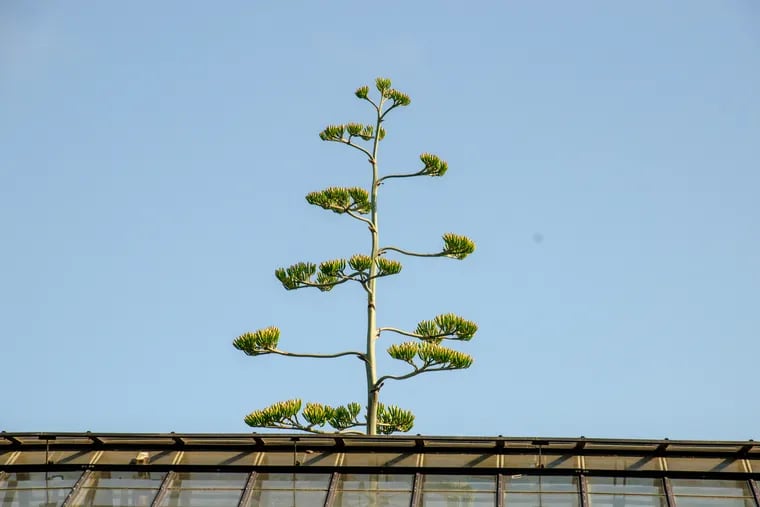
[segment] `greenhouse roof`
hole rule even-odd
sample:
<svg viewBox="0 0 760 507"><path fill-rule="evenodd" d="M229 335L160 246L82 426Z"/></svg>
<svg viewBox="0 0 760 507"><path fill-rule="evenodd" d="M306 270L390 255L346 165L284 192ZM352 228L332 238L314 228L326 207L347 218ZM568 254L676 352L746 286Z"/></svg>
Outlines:
<svg viewBox="0 0 760 507"><path fill-rule="evenodd" d="M150 506L367 505L372 503L393 506L495 505L566 507L759 507L760 445L753 441L700 441L567 438L457 437L278 434L263 433L231 434L0 433L0 507L43 506Z"/></svg>

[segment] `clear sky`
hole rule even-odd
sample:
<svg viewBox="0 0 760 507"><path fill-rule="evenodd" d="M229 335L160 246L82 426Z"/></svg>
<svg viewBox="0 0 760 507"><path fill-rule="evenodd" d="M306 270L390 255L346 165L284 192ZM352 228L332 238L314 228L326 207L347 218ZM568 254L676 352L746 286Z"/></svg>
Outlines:
<svg viewBox="0 0 760 507"><path fill-rule="evenodd" d="M341 286L330 293L282 290L273 269L302 260L319 261L369 250L369 234L359 223L305 204L304 194L332 185L367 185L369 165L357 152L319 140L317 133L328 123L371 120L371 111L352 95L355 88L383 75L412 97L412 106L390 114L380 159L383 170L417 170L421 151L435 152L450 163L446 177L391 181L381 189L381 242L419 251L435 251L444 232L464 233L477 241L478 251L467 260L404 259L404 272L379 284L379 324L408 328L441 312L456 312L479 323L479 335L461 348L477 358L470 371L432 374L385 386L383 400L416 410L415 434L730 439L758 439L760 321L760 8L755 0L382 2L122 1L0 1L0 365L3 381L0 428L8 431L245 432L244 414L290 396L330 403L365 400L363 368L354 358L326 361L246 357L230 345L241 332L277 324L282 330L281 348L298 352L331 352L362 347L365 303L361 288ZM384 371L402 372L389 357L380 364Z"/></svg>

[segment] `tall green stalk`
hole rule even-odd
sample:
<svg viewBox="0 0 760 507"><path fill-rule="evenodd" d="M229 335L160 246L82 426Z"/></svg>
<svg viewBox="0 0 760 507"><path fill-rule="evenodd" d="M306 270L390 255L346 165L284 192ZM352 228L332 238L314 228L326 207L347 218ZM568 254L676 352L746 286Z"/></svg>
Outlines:
<svg viewBox="0 0 760 507"><path fill-rule="evenodd" d="M448 164L436 156L428 153L421 154L422 169L409 173L380 175L378 158L380 141L385 137L384 119L391 110L412 103L407 95L392 88L390 79L378 78L375 83L380 96L377 103L370 98L368 85L357 89L355 95L371 104L376 112L375 126L356 123L329 126L320 133L321 140L344 144L366 155L373 170L370 191L357 187L332 187L306 195L307 202L333 212L346 215L367 225L371 235L371 255L356 254L347 259L334 259L317 264L302 262L275 271L275 275L287 290L313 287L325 292L348 281L358 283L367 294L367 323L366 348L364 352L350 350L331 354L291 353L278 348L280 330L273 326L242 334L232 342L234 346L250 356L273 354L291 357L330 359L346 356L356 356L365 363L367 399L363 420L359 403L354 402L339 406L331 406L312 402L303 406L300 399L287 400L253 412L245 416L245 422L252 427L293 429L321 434L328 425L338 432L357 431L353 428L364 428L369 435L411 430L415 417L410 411L380 403L379 396L385 382L405 380L423 373L468 368L474 360L468 355L441 345L443 340L469 341L477 330L477 325L454 314L441 314L430 320L420 321L414 331L377 326L377 279L400 273L402 264L385 256L389 253L418 257L445 257L462 259L474 251L475 244L466 237L450 233L443 235L443 249L434 253L419 253L392 246L380 247L378 212L378 191L381 184L390 179L424 176L441 177L447 172ZM376 343L384 332L412 338L415 340L390 345L387 351L390 356L406 364L412 370L400 375L377 375ZM371 142L371 148L364 147L360 142Z"/></svg>

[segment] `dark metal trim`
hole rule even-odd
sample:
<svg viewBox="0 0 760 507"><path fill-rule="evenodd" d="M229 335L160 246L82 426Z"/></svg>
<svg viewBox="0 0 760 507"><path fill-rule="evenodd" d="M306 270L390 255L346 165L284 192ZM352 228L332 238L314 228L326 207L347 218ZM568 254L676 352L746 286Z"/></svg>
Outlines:
<svg viewBox="0 0 760 507"><path fill-rule="evenodd" d="M748 481L751 492L756 505L756 507L760 507L760 488L758 488L758 486L757 481L753 479L749 479Z"/></svg>
<svg viewBox="0 0 760 507"><path fill-rule="evenodd" d="M663 480L663 487L665 494L668 507L676 507L676 502L672 487L670 480L670 477L663 477L662 482Z"/></svg>
<svg viewBox="0 0 760 507"><path fill-rule="evenodd" d="M421 473L434 475L438 474L455 475L527 475L560 476L577 475L580 471L571 469L533 468L508 468L486 467L469 468L455 467L437 467L433 468L419 467L351 466L313 465L306 466L280 465L187 465L157 464L91 465L52 464L47 466L41 465L12 465L0 466L0 470L9 472L52 471L77 471L86 470L109 471L176 472L215 472L222 471L234 473L249 473L253 471L264 473L357 473L410 474ZM760 472L729 472L683 471L597 470L583 470L584 475L603 477L635 477L658 478L668 477L673 478L760 480Z"/></svg>
<svg viewBox="0 0 760 507"><path fill-rule="evenodd" d="M71 503L83 486L88 479L92 472L87 470L78 478L71 490L66 497L62 503L60 507L68 507L70 503Z"/></svg>
<svg viewBox="0 0 760 507"><path fill-rule="evenodd" d="M499 474L497 478L496 497L496 507L504 507L504 500L505 482L505 478L503 474Z"/></svg>
<svg viewBox="0 0 760 507"><path fill-rule="evenodd" d="M158 507L161 503L167 492L170 484L173 478L174 478L175 472L169 471L164 477L154 498L151 503L151 507Z"/></svg>
<svg viewBox="0 0 760 507"><path fill-rule="evenodd" d="M339 480L339 473L335 472L331 475L330 479L324 505L325 507L329 507L333 504L336 493L337 487Z"/></svg>
<svg viewBox="0 0 760 507"><path fill-rule="evenodd" d="M8 434L4 431L0 432L0 437L1 437L5 439L15 445L21 445L21 441L16 438L13 436Z"/></svg>
<svg viewBox="0 0 760 507"><path fill-rule="evenodd" d="M580 507L589 507L590 505L588 493L588 486L587 479L586 475L582 473L578 475L580 502Z"/></svg>
<svg viewBox="0 0 760 507"><path fill-rule="evenodd" d="M252 496L256 479L257 473L255 471L250 473L247 479L240 499L238 503L238 507L244 507L249 504L251 496Z"/></svg>
<svg viewBox="0 0 760 507"><path fill-rule="evenodd" d="M423 478L421 473L415 473L413 480L412 493L410 503L410 507L416 507L421 504L422 492L422 484Z"/></svg>
<svg viewBox="0 0 760 507"><path fill-rule="evenodd" d="M99 437L95 435L88 431L87 434L88 437L94 444L101 445L103 444L103 440Z"/></svg>

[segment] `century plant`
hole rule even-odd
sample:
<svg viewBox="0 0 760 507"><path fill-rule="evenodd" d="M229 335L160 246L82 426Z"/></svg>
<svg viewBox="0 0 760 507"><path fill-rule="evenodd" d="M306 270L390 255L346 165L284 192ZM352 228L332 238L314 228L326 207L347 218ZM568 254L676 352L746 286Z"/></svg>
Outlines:
<svg viewBox="0 0 760 507"><path fill-rule="evenodd" d="M428 176L441 178L448 170L447 162L428 152L420 155L421 168L410 173L381 175L378 158L380 143L386 135L384 122L391 111L411 104L410 96L392 87L390 79L378 78L375 83L379 96L375 99L371 98L369 86L362 86L355 91L355 96L371 105L375 113L374 124L348 123L327 126L319 135L322 140L342 144L360 152L367 158L371 169L371 181L368 189L357 187L332 187L305 195L308 203L362 222L368 227L371 241L369 254L356 253L350 257L324 261L318 264L303 262L275 270L275 275L286 290L313 288L326 292L341 284L352 282L362 287L367 299L366 345L363 351L346 351L330 354L292 353L279 348L280 329L273 326L242 334L233 341L233 346L250 356L273 354L291 357L332 359L347 356L357 356L365 365L367 402L363 414L361 403L354 402L341 406L330 406L318 403L303 403L299 398L283 401L246 415L245 422L252 427L290 429L319 433L328 425L338 432L354 431L358 428L365 428L368 435L410 431L415 417L410 411L379 402L380 391L387 381L405 380L426 372L466 369L474 362L470 355L441 345L444 340L469 341L477 331L476 323L450 313L439 315L430 320L422 320L412 331L377 325L377 283L380 278L398 274L403 267L399 261L387 256L399 254L418 257L445 257L462 260L475 250L475 244L467 237L451 233L442 235L443 245L440 251L433 253L419 253L392 246L381 246L378 219L378 192L382 184L393 179ZM377 376L376 343L387 332L413 339L389 345L386 352L393 358L407 364L410 369L406 374Z"/></svg>

